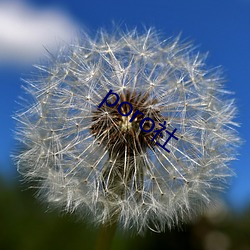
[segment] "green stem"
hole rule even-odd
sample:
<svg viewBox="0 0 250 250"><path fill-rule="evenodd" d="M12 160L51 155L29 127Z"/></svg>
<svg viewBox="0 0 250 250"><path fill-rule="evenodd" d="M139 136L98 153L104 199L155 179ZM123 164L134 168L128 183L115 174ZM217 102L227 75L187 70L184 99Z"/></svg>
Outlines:
<svg viewBox="0 0 250 250"><path fill-rule="evenodd" d="M116 224L115 222L110 225L111 224L104 224L100 226L99 231L97 235L96 244L94 250L110 250L112 245L112 243L116 230L117 222Z"/></svg>

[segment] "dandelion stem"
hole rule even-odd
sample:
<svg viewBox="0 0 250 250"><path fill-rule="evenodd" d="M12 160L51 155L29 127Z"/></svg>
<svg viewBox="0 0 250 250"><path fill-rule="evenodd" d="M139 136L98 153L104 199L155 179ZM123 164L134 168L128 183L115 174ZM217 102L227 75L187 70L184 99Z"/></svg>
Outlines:
<svg viewBox="0 0 250 250"><path fill-rule="evenodd" d="M111 248L113 239L116 231L117 224L118 223L114 222L111 224L104 224L100 226L99 231L97 235L96 244L94 250L110 250Z"/></svg>

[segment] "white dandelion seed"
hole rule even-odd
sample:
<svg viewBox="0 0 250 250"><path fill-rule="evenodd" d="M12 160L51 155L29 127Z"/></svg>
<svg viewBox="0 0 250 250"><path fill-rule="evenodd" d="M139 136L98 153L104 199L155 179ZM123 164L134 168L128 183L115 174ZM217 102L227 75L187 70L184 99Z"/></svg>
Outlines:
<svg viewBox="0 0 250 250"><path fill-rule="evenodd" d="M182 44L178 38L161 41L158 34L152 29L148 29L143 35L134 30L130 32L110 34L102 30L94 40L85 35L81 41L63 50L46 66L37 66L41 73L36 79L27 81L26 90L33 99L26 107L15 116L19 123L18 138L25 149L16 157L18 169L23 176L29 180L36 180L38 192L42 199L68 212L78 212L91 218L97 223L106 223L116 219L123 229L135 228L139 233L148 228L162 232L166 225L170 227L192 218L214 202L214 191L220 191L224 188L228 178L233 174L227 164L235 157L235 146L240 142L234 127L238 125L233 120L236 112L234 101L230 99L229 93L223 90L222 80L217 70L206 70L204 63L204 57L195 52L191 44ZM171 139L167 144L170 154L155 143L163 144L168 137L167 132L153 141L154 132L146 133L141 130L139 124L144 116L138 115L132 122L128 121L137 110L155 121L155 127L166 121L168 132L177 129L175 135L179 140ZM133 111L129 117L121 116L117 111L117 107L98 106L111 88L120 98L118 105L123 101L133 104ZM152 126L148 120L142 125L146 128ZM123 112L130 108L123 104Z"/></svg>

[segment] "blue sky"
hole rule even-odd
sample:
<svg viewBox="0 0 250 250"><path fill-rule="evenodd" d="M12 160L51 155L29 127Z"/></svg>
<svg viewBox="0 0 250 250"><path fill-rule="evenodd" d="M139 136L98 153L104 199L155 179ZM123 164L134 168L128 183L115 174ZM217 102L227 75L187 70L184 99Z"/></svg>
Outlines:
<svg viewBox="0 0 250 250"><path fill-rule="evenodd" d="M78 27L86 29L92 34L100 27L111 27L112 21L118 24L126 25L130 28L137 26L140 28L153 26L167 37L181 33L183 39L192 40L201 52L209 52L207 63L210 67L222 65L226 79L225 88L234 92L239 112L237 120L241 125L239 132L244 143L240 149L238 160L233 162L232 166L237 174L236 178L232 179L232 185L226 197L234 207L241 208L250 203L250 170L249 166L250 144L250 134L248 125L250 124L249 108L250 104L250 0L128 0L124 1L114 0L69 1L29 0L31 1L8 1L8 11L4 9L7 5L0 1L0 82L1 86L0 99L1 128L0 133L1 142L0 147L0 175L9 180L15 180L15 168L11 166L10 154L15 148L13 133L15 122L11 117L18 106L16 102L22 93L21 86L21 78L27 76L32 69L31 65L39 60L45 53L43 45L49 46L52 50L57 42L54 36L60 37L64 40L70 39Z"/></svg>

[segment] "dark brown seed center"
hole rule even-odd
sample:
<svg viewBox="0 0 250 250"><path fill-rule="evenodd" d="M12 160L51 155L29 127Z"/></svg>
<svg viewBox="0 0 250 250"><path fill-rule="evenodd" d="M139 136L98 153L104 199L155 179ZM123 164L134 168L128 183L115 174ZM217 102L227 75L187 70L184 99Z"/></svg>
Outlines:
<svg viewBox="0 0 250 250"><path fill-rule="evenodd" d="M120 98L118 103L115 106L111 107L104 105L93 113L92 125L90 129L92 133L99 142L108 149L111 158L115 157L121 158L125 158L125 146L127 149L127 153L129 156L133 156L144 153L148 147L152 149L156 143L151 141L154 135L153 131L148 133L141 130L140 127L140 123L144 117L150 117L155 123L155 129L160 129L159 122L163 121L163 118L160 113L159 109L153 108L157 103L157 99L151 99L148 93L143 94L127 91L127 92L120 94ZM143 129L148 130L152 127L152 123L150 120L146 120L143 124ZM122 116L118 111L118 107L123 102L127 102L131 104L124 103L120 108L120 112L123 114L129 114L128 116ZM109 103L113 103L114 101L111 97ZM130 114L132 104L133 111Z"/></svg>

